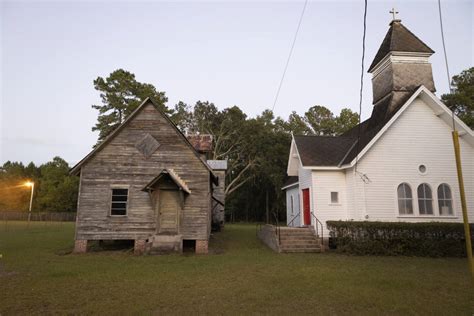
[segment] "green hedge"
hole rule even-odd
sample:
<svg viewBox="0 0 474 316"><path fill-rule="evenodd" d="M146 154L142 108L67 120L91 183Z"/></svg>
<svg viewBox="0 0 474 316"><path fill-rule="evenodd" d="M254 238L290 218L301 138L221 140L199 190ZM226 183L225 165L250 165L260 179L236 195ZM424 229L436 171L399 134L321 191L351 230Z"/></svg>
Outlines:
<svg viewBox="0 0 474 316"><path fill-rule="evenodd" d="M464 228L462 223L443 223L437 222L421 223L351 221L328 221L327 226L330 231L331 245L336 247L337 251L347 253L359 255L396 255L419 256L442 257L461 257L466 256L465 239ZM473 240L474 232L474 224L470 224L471 240Z"/></svg>

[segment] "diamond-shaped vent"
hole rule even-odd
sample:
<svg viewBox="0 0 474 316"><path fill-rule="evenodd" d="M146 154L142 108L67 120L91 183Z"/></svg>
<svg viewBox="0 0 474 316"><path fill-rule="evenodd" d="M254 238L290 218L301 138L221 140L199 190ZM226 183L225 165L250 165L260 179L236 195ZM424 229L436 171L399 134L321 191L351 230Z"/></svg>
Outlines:
<svg viewBox="0 0 474 316"><path fill-rule="evenodd" d="M143 138L136 143L135 146L139 152L143 154L145 158L149 158L160 146L160 144L152 135L148 134L146 134Z"/></svg>

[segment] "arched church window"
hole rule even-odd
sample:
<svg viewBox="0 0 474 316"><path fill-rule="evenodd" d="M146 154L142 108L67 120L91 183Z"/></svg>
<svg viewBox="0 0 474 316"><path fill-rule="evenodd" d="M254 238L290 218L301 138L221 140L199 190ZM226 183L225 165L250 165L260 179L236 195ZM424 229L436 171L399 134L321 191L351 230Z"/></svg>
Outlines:
<svg viewBox="0 0 474 316"><path fill-rule="evenodd" d="M420 215L433 215L433 204L432 193L431 189L429 185L425 183L423 183L419 185L417 190L418 200L419 211Z"/></svg>
<svg viewBox="0 0 474 316"><path fill-rule="evenodd" d="M444 183L438 186L438 201L439 211L441 216L445 215L446 216L453 215L452 196L450 188L448 184Z"/></svg>
<svg viewBox="0 0 474 316"><path fill-rule="evenodd" d="M413 213L413 201L411 188L408 183L402 183L397 187L398 202L399 214L402 215L412 215Z"/></svg>

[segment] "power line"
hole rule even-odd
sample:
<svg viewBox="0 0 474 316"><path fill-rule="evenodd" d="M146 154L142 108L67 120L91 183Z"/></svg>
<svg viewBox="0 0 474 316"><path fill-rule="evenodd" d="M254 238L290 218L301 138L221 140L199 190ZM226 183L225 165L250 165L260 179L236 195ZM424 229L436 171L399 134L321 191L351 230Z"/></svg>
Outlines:
<svg viewBox="0 0 474 316"><path fill-rule="evenodd" d="M286 63L276 94L273 105L272 110L273 111L276 105L279 95L287 70L293 51L299 31L303 18L306 8L308 1L309 0L305 0L298 24L293 40L292 44Z"/></svg>
<svg viewBox="0 0 474 316"><path fill-rule="evenodd" d="M444 54L445 64L448 82L448 86L451 94L453 93L453 90L451 84L451 79L448 62L446 47L445 42L444 31L442 17L441 0L438 0L438 7L439 15L440 27L442 42ZM452 109L452 126L454 131L456 129L454 115L455 115L454 110L456 109Z"/></svg>
<svg viewBox="0 0 474 316"><path fill-rule="evenodd" d="M367 26L366 28L367 8L367 0L365 0L364 2L364 6L363 29L362 49L361 68L360 85L359 102L359 115L358 119L359 119L357 140L356 155L355 168L354 170L357 174L358 158L360 146L361 122L362 105L363 97L363 88L364 70L365 50L366 32Z"/></svg>

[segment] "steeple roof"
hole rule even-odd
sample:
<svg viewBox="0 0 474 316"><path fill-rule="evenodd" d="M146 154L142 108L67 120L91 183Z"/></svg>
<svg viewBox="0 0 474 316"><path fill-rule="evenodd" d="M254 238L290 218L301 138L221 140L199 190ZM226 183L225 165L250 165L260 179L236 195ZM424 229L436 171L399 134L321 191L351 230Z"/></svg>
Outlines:
<svg viewBox="0 0 474 316"><path fill-rule="evenodd" d="M404 52L415 52L432 54L435 52L424 43L401 23L401 20L394 20L390 23L390 27L368 71L371 72L378 63L389 53L393 51Z"/></svg>

